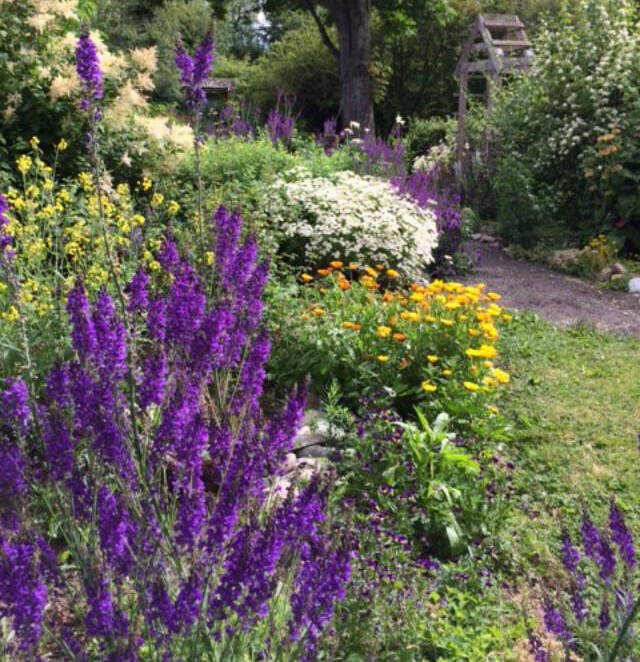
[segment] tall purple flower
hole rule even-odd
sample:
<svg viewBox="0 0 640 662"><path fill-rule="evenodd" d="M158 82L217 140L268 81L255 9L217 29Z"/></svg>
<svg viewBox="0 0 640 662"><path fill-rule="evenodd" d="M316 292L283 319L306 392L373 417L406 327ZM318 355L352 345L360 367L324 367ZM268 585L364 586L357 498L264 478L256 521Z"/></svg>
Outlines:
<svg viewBox="0 0 640 662"><path fill-rule="evenodd" d="M9 222L9 220L6 214L9 208L8 202L4 196L0 195L0 256L4 253L5 249L12 244L13 238L8 234L7 229Z"/></svg>
<svg viewBox="0 0 640 662"><path fill-rule="evenodd" d="M621 557L630 569L636 566L636 555L633 538L624 520L623 514L613 498L612 498L609 513L609 524L613 539L619 549Z"/></svg>
<svg viewBox="0 0 640 662"><path fill-rule="evenodd" d="M187 53L181 40L178 40L176 47L175 63L180 72L180 78L186 98L186 105L189 111L199 113L206 102L206 94L203 87L206 82L214 61L214 45L211 33L207 33L192 57Z"/></svg>
<svg viewBox="0 0 640 662"><path fill-rule="evenodd" d="M76 46L76 70L81 81L83 96L81 106L83 110L89 110L92 104L103 97L103 80L97 50L95 45L88 33L84 33L79 39Z"/></svg>

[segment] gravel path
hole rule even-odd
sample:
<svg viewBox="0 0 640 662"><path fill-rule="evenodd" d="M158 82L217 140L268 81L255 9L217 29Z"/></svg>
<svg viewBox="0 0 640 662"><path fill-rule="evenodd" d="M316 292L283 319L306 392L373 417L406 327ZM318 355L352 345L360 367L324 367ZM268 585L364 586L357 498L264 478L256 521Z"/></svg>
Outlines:
<svg viewBox="0 0 640 662"><path fill-rule="evenodd" d="M640 296L603 289L579 279L552 270L542 265L511 258L500 247L469 240L465 250L471 255L481 254L477 270L466 281L485 282L490 289L503 295L502 304L518 310L531 310L547 320L563 325L569 325L581 322L589 323L599 329L618 333L640 335Z"/></svg>

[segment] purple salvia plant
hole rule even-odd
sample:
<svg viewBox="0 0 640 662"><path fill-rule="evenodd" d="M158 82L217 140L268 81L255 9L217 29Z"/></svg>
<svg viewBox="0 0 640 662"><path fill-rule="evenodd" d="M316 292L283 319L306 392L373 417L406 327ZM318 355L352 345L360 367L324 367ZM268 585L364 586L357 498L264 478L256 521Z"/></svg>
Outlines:
<svg viewBox="0 0 640 662"><path fill-rule="evenodd" d="M620 509L617 505L614 499L612 499L609 514L609 524L613 540L617 544L621 557L628 567L632 568L636 566L636 555L633 538L625 523L623 515Z"/></svg>
<svg viewBox="0 0 640 662"><path fill-rule="evenodd" d="M270 139L274 145L280 142L288 143L292 138L296 122L296 118L293 114L293 107L295 103L295 98L287 96L283 91L279 91L276 107L271 110L267 118L266 127Z"/></svg>
<svg viewBox="0 0 640 662"><path fill-rule="evenodd" d="M180 72L180 78L185 96L187 110L198 115L202 110L206 101L206 93L203 89L214 62L214 44L210 31L205 36L197 48L193 57L187 53L181 40L179 39L176 46L175 64Z"/></svg>
<svg viewBox="0 0 640 662"><path fill-rule="evenodd" d="M16 662L36 658L44 646L52 659L87 646L102 660L135 660L143 642L169 660L176 649L202 638L211 646L248 631L274 607L274 596L289 600L292 621L269 633L262 645L304 646L310 659L322 627L331 619L335 602L341 599L349 573L349 554L330 540L324 523L327 495L317 479L284 495L275 492L275 481L282 476L304 405L305 387L295 390L282 412L265 421L260 405L270 341L262 330L260 298L267 276L266 263L258 261L254 239L240 240L242 219L221 209L214 217L215 242L220 248L215 300L208 301L199 276L168 238L159 259L168 278L153 280L140 270L126 289L129 309L136 317L128 335L105 291L90 302L80 281L72 289L67 303L74 356L54 368L45 380L42 397L34 403L39 425L33 425L23 383L7 381L3 395L2 452L18 449L20 463L2 463L0 486L10 480L54 495L62 519L61 530L75 564L61 568L35 528L36 518L17 519L16 513L29 513L29 503L0 502L3 526L0 532L0 616L8 616L16 634L9 653ZM46 606L48 586L60 591L73 585L77 632L72 635ZM15 499L26 498L26 489L14 490ZM131 375L137 387L131 392L127 375ZM11 526L6 526L8 511L13 513ZM25 439L25 453L16 440Z"/></svg>
<svg viewBox="0 0 640 662"><path fill-rule="evenodd" d="M97 101L103 98L103 79L96 47L89 34L85 33L79 37L76 47L76 70L81 82L83 96L81 102L81 106L83 110L88 111L94 107Z"/></svg>

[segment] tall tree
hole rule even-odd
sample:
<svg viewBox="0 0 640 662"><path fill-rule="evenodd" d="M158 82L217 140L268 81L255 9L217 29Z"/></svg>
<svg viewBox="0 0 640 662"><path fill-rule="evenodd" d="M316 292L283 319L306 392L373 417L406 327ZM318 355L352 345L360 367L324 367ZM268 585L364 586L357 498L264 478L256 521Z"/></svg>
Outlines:
<svg viewBox="0 0 640 662"><path fill-rule="evenodd" d="M392 22L398 23L398 17L409 17L422 13L427 6L434 16L441 17L451 12L449 0L258 0L268 14L285 8L303 10L312 16L328 49L339 63L341 87L341 117L343 125L355 120L363 127L374 128L371 65L371 40L370 27L372 11L376 10L383 18L393 18ZM334 25L337 33L337 44L330 38L329 25Z"/></svg>

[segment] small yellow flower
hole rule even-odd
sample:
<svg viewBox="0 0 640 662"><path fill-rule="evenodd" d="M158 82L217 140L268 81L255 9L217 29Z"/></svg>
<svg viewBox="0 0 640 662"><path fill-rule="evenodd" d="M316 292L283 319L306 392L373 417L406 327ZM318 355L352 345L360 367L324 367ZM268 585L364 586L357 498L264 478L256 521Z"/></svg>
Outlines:
<svg viewBox="0 0 640 662"><path fill-rule="evenodd" d="M145 176L139 183L140 188L144 191L148 191L152 186L152 180L148 177Z"/></svg>
<svg viewBox="0 0 640 662"><path fill-rule="evenodd" d="M64 151L67 149L68 145L67 141L63 138L58 142L57 147L58 151Z"/></svg>
<svg viewBox="0 0 640 662"><path fill-rule="evenodd" d="M447 378L452 376L453 374L452 370L448 369L444 369L442 372L442 375Z"/></svg>
<svg viewBox="0 0 640 662"><path fill-rule="evenodd" d="M502 316L502 320L505 322L511 322L513 318L511 314L505 313Z"/></svg>
<svg viewBox="0 0 640 662"><path fill-rule="evenodd" d="M441 318L441 323L445 326L450 327L454 325L455 321L450 319L445 318Z"/></svg>
<svg viewBox="0 0 640 662"><path fill-rule="evenodd" d="M368 266L364 268L365 272L372 278L374 278L374 279L378 277L378 273L376 270L369 266Z"/></svg>
<svg viewBox="0 0 640 662"><path fill-rule="evenodd" d="M331 262L330 261L330 266L334 269L341 269L343 266L343 262L336 260Z"/></svg>
<svg viewBox="0 0 640 662"><path fill-rule="evenodd" d="M31 169L32 165L32 159L27 155L21 155L16 161L17 168L20 173L24 175Z"/></svg>
<svg viewBox="0 0 640 662"><path fill-rule="evenodd" d="M376 333L379 337L384 338L388 338L391 334L392 330L390 327L386 326L379 326L377 329Z"/></svg>
<svg viewBox="0 0 640 662"><path fill-rule="evenodd" d="M386 273L387 277L392 278L398 278L399 276L399 272L393 269L387 269Z"/></svg>
<svg viewBox="0 0 640 662"><path fill-rule="evenodd" d="M487 406L488 411L493 414L496 415L499 413L499 409L496 407L492 405L488 405L490 406Z"/></svg>
<svg viewBox="0 0 640 662"><path fill-rule="evenodd" d="M440 358L436 355L427 355L427 361L432 364L435 364L439 359Z"/></svg>
<svg viewBox="0 0 640 662"><path fill-rule="evenodd" d="M472 328L468 330L468 334L472 337L475 337L479 335L480 333L480 331L478 329Z"/></svg>
<svg viewBox="0 0 640 662"><path fill-rule="evenodd" d="M167 208L169 215L174 216L177 214L180 209L180 205L175 201L173 200L168 203Z"/></svg>
<svg viewBox="0 0 640 662"><path fill-rule="evenodd" d="M479 390L479 385L473 382L472 382L467 381L463 382L464 389L465 388L470 391L474 392Z"/></svg>
<svg viewBox="0 0 640 662"><path fill-rule="evenodd" d="M315 308L311 311L313 315L318 317L322 317L326 315L326 312L322 309L319 308Z"/></svg>
<svg viewBox="0 0 640 662"><path fill-rule="evenodd" d="M376 357L379 362L384 363L388 362L389 360L389 356L387 355L379 355Z"/></svg>
<svg viewBox="0 0 640 662"><path fill-rule="evenodd" d="M470 357L477 357L489 359L494 358L497 354L495 347L486 344L482 344L480 348L469 348L465 350L465 354Z"/></svg>
<svg viewBox="0 0 640 662"><path fill-rule="evenodd" d="M157 207L161 206L164 201L164 196L160 193L157 192L153 194L153 195L150 202L150 206L153 208L157 208Z"/></svg>
<svg viewBox="0 0 640 662"><path fill-rule="evenodd" d="M361 325L348 321L346 321L341 324L343 328L352 330L357 331L361 329Z"/></svg>
<svg viewBox="0 0 640 662"><path fill-rule="evenodd" d="M214 253L211 251L207 251L205 254L205 258L207 266L212 266L214 262Z"/></svg>
<svg viewBox="0 0 640 662"><path fill-rule="evenodd" d="M436 391L438 386L426 380L421 383L421 389L426 392L431 393Z"/></svg>
<svg viewBox="0 0 640 662"><path fill-rule="evenodd" d="M313 276L310 275L306 273L303 273L300 277L303 282L310 282L314 280Z"/></svg>
<svg viewBox="0 0 640 662"><path fill-rule="evenodd" d="M510 380L510 375L504 371L497 368L492 370L492 374L497 381L502 384L507 384Z"/></svg>
<svg viewBox="0 0 640 662"><path fill-rule="evenodd" d="M40 143L39 139L37 136L33 136L30 140L29 142L32 148L37 148Z"/></svg>
<svg viewBox="0 0 640 662"><path fill-rule="evenodd" d="M490 292L488 293L487 294L487 298L493 301L497 301L501 299L502 298L500 294L494 292Z"/></svg>
<svg viewBox="0 0 640 662"><path fill-rule="evenodd" d="M13 323L19 321L20 315L17 309L13 304L7 310L1 314L2 318L9 323Z"/></svg>

